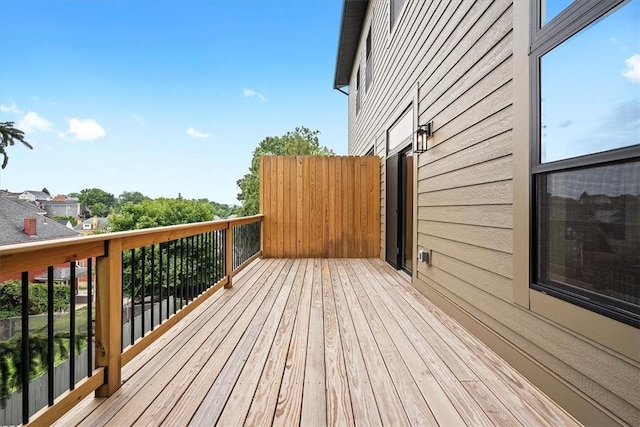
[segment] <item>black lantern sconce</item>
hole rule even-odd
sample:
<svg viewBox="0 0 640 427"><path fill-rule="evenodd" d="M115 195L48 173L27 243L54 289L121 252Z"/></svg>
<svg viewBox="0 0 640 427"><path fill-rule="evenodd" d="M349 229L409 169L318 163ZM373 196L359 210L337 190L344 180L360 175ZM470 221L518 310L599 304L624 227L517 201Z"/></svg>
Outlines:
<svg viewBox="0 0 640 427"><path fill-rule="evenodd" d="M431 121L427 123L419 126L416 132L416 145L414 151L416 153L425 153L428 149L427 143L428 139L432 137L433 122Z"/></svg>

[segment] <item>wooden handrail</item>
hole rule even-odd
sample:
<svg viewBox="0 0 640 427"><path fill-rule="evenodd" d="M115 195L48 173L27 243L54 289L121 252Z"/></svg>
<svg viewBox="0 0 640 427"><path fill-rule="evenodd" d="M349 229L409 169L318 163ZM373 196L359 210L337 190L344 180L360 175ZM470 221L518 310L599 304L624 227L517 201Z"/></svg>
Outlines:
<svg viewBox="0 0 640 427"><path fill-rule="evenodd" d="M233 276L262 254L262 235L259 251L233 270L233 232L234 227L263 221L263 214L259 215L198 223L103 234L41 242L0 246L0 274L13 274L89 258L96 258L96 275L95 354L96 368L104 372L104 381L99 382L94 379L88 383L95 385L96 396L111 396L121 385L121 369L124 364L149 345L221 287L231 288ZM224 229L225 237L225 276L191 303L180 310L154 331L140 339L123 354L121 346L122 340L122 253L127 250L159 244L210 232ZM51 413L44 409L34 418L34 422L59 418L75 399L87 395L87 384L79 390L66 392L62 411L56 404L48 408Z"/></svg>

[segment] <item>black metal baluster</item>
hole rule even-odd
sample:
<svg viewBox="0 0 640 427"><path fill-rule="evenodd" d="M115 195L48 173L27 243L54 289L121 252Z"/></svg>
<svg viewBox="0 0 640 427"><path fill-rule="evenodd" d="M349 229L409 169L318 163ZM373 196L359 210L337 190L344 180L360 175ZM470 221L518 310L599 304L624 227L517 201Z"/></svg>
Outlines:
<svg viewBox="0 0 640 427"><path fill-rule="evenodd" d="M93 316L92 306L93 298L93 276L92 258L87 259L87 376L91 378L93 370Z"/></svg>
<svg viewBox="0 0 640 427"><path fill-rule="evenodd" d="M209 232L207 235L206 251L207 255L207 261L205 274L207 279L207 289L211 287L215 282L212 272L213 260L212 244L213 242L213 232Z"/></svg>
<svg viewBox="0 0 640 427"><path fill-rule="evenodd" d="M201 255L201 249L202 235L198 235L196 238L196 254L194 262L196 271L195 269L196 284L199 296L203 290L203 285L201 277L201 268L202 264Z"/></svg>
<svg viewBox="0 0 640 427"><path fill-rule="evenodd" d="M69 390L75 390L75 357L76 335L76 282L75 261L70 262L70 289L71 293L70 298L70 327L69 350Z"/></svg>
<svg viewBox="0 0 640 427"><path fill-rule="evenodd" d="M178 255L178 250L176 249L178 245L178 241L174 239L173 244L173 283L178 283L178 259L176 258ZM180 308L184 307L184 281L180 279Z"/></svg>
<svg viewBox="0 0 640 427"><path fill-rule="evenodd" d="M145 335L145 293L146 279L145 274L146 252L146 247L142 247L141 250L141 299L142 297L141 304L141 336L144 337Z"/></svg>
<svg viewBox="0 0 640 427"><path fill-rule="evenodd" d="M155 272L156 274L155 267L155 244L151 246L151 325L150 327L152 332L154 330L155 322L154 312L155 302Z"/></svg>
<svg viewBox="0 0 640 427"><path fill-rule="evenodd" d="M170 272L171 260L170 256L172 252L171 251L171 242L167 242L167 266L166 273L167 271L166 280L166 295L165 293L166 299L166 315L165 319L169 319L169 307L170 289L170 285L171 277ZM175 265L174 267L174 281L175 279ZM174 255L175 257L175 250Z"/></svg>
<svg viewBox="0 0 640 427"><path fill-rule="evenodd" d="M122 267L121 280L121 293L122 297L121 306L122 321L121 330L121 353L124 349L124 324L125 316L124 318L125 308L124 300L125 292L124 294L125 281L124 254L124 250L121 253L121 263Z"/></svg>
<svg viewBox="0 0 640 427"><path fill-rule="evenodd" d="M135 278L136 274L135 252L135 248L130 250L131 258L131 277L130 284L131 288L130 295L130 334L131 332L130 341L130 345L133 345L135 340L135 286L136 282Z"/></svg>
<svg viewBox="0 0 640 427"><path fill-rule="evenodd" d="M181 296L185 295L184 294L185 282L185 277L183 268L184 264L184 239L180 239L180 269L181 287L182 291ZM181 309L182 307L183 298L181 298ZM174 295L175 293L175 282L174 284ZM189 298L189 294L187 297Z"/></svg>
<svg viewBox="0 0 640 427"><path fill-rule="evenodd" d="M164 267L163 260L163 246L166 246L168 248L168 243L164 245L161 242L159 245L159 281L158 279L159 285L159 320L158 324L161 324L163 321L162 313L163 289L163 271ZM167 250L167 265L168 263L168 249ZM168 269L167 271L167 278L168 276Z"/></svg>
<svg viewBox="0 0 640 427"><path fill-rule="evenodd" d="M54 362L55 356L54 351L54 335L55 331L54 326L54 270L52 265L47 268L47 286L48 292L47 305L48 309L47 314L47 338L48 358L47 362L48 382L48 405L52 406L54 402Z"/></svg>
<svg viewBox="0 0 640 427"><path fill-rule="evenodd" d="M21 321L22 325L21 342L21 360L22 392L22 423L26 425L29 421L29 366L30 362L29 345L29 317L28 272L22 272L21 279L21 296L22 300L21 309Z"/></svg>

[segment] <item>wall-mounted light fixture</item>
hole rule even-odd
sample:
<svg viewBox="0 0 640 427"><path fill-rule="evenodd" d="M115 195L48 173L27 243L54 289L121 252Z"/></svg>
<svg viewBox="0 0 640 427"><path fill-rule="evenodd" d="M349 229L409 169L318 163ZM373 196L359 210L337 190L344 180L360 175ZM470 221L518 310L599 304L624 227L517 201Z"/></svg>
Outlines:
<svg viewBox="0 0 640 427"><path fill-rule="evenodd" d="M425 153L428 149L427 140L432 137L432 133L433 123L432 121L420 126L416 132L416 145L414 151L416 153Z"/></svg>

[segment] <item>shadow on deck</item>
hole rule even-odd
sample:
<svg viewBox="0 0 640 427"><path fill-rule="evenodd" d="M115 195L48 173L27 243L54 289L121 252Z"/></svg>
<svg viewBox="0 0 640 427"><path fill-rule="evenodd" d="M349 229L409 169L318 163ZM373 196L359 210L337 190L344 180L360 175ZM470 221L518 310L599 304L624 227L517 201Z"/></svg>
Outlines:
<svg viewBox="0 0 640 427"><path fill-rule="evenodd" d="M484 345L412 288L407 278L377 259L260 259L237 275L232 289L220 290L124 367L122 388L108 399L88 397L55 424L60 426L81 425L279 425L321 426L326 425L451 425L573 425L577 422Z"/></svg>

